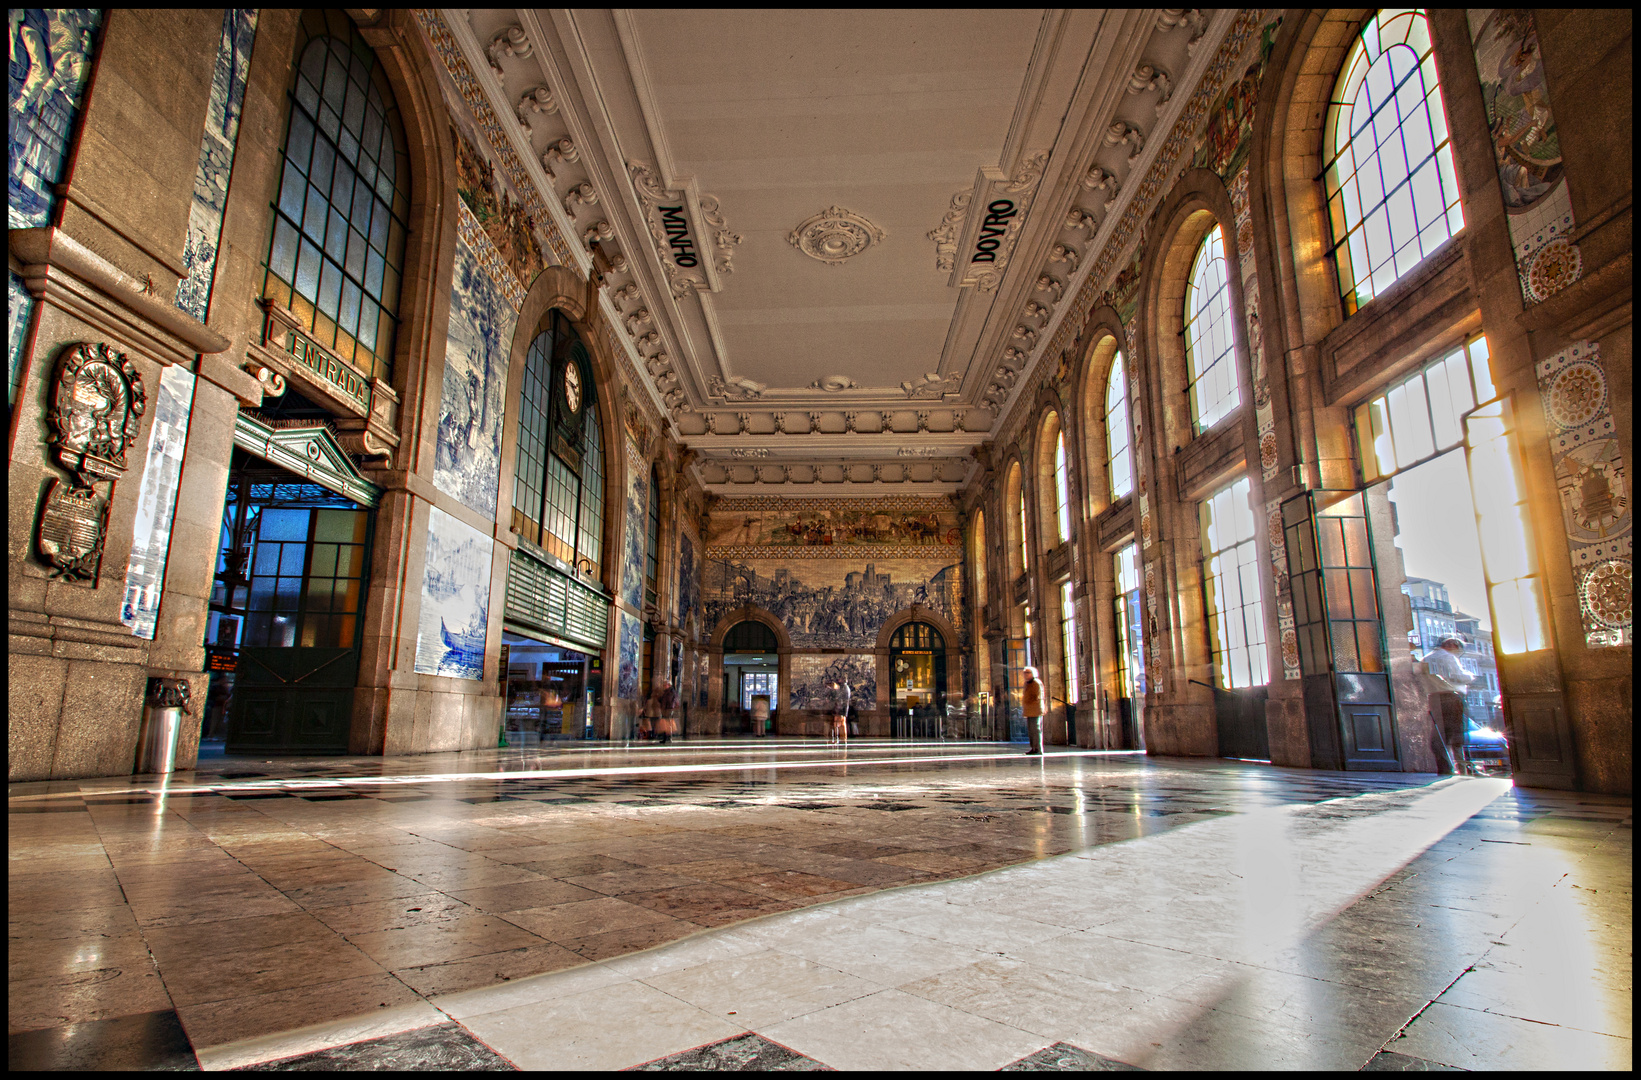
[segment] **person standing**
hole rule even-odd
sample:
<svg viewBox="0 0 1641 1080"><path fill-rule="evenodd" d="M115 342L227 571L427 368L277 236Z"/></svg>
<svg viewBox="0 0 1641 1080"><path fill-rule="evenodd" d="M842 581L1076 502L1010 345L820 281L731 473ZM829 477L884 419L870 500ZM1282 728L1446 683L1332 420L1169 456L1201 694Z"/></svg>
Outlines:
<svg viewBox="0 0 1641 1080"><path fill-rule="evenodd" d="M1026 721L1031 748L1025 753L1029 755L1039 755L1043 754L1042 727L1046 696L1043 684L1039 679L1037 669L1032 666L1025 666L1022 671L1025 681L1022 691L1022 710Z"/></svg>
<svg viewBox="0 0 1641 1080"><path fill-rule="evenodd" d="M1466 645L1461 637L1449 635L1421 659L1427 664L1429 693L1428 698L1429 712L1438 736L1437 749L1438 773L1462 775L1469 772L1464 753L1465 729L1464 692L1475 678L1459 661Z"/></svg>
<svg viewBox="0 0 1641 1080"><path fill-rule="evenodd" d="M676 733L677 725L675 714L678 707L678 696L670 681L663 680L659 690L655 697L656 708L654 725L661 745L670 745L672 735Z"/></svg>
<svg viewBox="0 0 1641 1080"><path fill-rule="evenodd" d="M852 702L852 686L845 676L840 682L832 723L836 742L846 745L848 736L847 725L847 720Z"/></svg>
<svg viewBox="0 0 1641 1080"><path fill-rule="evenodd" d="M657 700L660 689L660 682L652 683L652 688L650 693L641 704L637 730L638 738L642 741L647 741L652 737L654 720L658 706Z"/></svg>

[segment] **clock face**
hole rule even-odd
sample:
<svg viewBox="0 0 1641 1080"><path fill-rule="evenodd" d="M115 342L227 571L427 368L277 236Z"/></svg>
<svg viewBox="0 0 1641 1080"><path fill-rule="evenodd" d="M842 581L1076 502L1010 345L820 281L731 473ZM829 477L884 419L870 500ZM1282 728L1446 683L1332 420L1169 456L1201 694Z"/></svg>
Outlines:
<svg viewBox="0 0 1641 1080"><path fill-rule="evenodd" d="M571 413L579 413L582 401L582 394L581 377L578 364L570 363L564 368L563 383L564 396L568 407Z"/></svg>

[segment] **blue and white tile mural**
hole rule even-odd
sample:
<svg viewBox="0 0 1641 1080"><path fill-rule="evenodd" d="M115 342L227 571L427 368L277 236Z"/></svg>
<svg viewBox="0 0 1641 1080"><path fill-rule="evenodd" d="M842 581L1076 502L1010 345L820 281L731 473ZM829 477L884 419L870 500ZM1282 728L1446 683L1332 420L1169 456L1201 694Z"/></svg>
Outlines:
<svg viewBox="0 0 1641 1080"><path fill-rule="evenodd" d="M151 435L139 492L121 619L137 637L152 640L155 635L193 396L195 375L180 366L168 366L161 372Z"/></svg>
<svg viewBox="0 0 1641 1080"><path fill-rule="evenodd" d="M638 618L625 611L618 611L618 624L619 628L617 689L616 698L633 699L637 697L639 682L639 668L642 638L642 626Z"/></svg>
<svg viewBox="0 0 1641 1080"><path fill-rule="evenodd" d="M55 199L52 187L61 180L73 129L90 77L94 51L104 12L93 9L9 9L10 35L10 62L8 80L8 228L26 228L47 226ZM20 279L8 271L8 405L15 402L24 343L35 305Z"/></svg>
<svg viewBox="0 0 1641 1080"><path fill-rule="evenodd" d="M641 607L645 549L645 532L647 525L648 474L641 452L635 442L629 437L626 442L626 524L624 538L620 596L635 609Z"/></svg>
<svg viewBox="0 0 1641 1080"><path fill-rule="evenodd" d="M13 229L46 226L54 200L52 186L60 181L71 139L73 124L89 80L96 38L104 13L99 10L10 9L9 125L8 226Z"/></svg>
<svg viewBox="0 0 1641 1080"><path fill-rule="evenodd" d="M793 655L790 660L789 702L792 708L826 711L833 705L831 682L847 679L851 687L853 705L860 710L875 710L877 693L875 653L836 655Z"/></svg>
<svg viewBox="0 0 1641 1080"><path fill-rule="evenodd" d="M700 604L698 577L695 554L696 547L689 531L681 528L679 532L678 580L677 593L677 621L680 626L687 627L690 617L698 612Z"/></svg>
<svg viewBox="0 0 1641 1080"><path fill-rule="evenodd" d="M176 307L204 322L213 282L224 211L257 22L256 9L226 9L194 186L183 264L189 273L178 284Z"/></svg>
<svg viewBox="0 0 1641 1080"><path fill-rule="evenodd" d="M710 632L731 610L750 604L763 608L784 624L796 648L873 648L883 624L890 617L914 605L933 610L954 626L962 625L960 568L955 555L934 559L873 559L868 552L845 548L842 557L778 560L714 558L709 548L704 584L705 624Z"/></svg>
<svg viewBox="0 0 1641 1080"><path fill-rule="evenodd" d="M456 518L432 506L430 512L415 667L418 673L473 679L483 679L492 555L492 540Z"/></svg>
<svg viewBox="0 0 1641 1080"><path fill-rule="evenodd" d="M454 259L449 323L433 478L435 486L486 517L496 514L508 362L517 315L512 303L466 242L458 239Z"/></svg>

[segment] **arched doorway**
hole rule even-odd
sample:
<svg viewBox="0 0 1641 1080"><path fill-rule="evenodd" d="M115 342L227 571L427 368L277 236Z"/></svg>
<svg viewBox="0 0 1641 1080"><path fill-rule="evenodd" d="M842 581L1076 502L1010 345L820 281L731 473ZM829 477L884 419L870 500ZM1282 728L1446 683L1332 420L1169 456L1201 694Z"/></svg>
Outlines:
<svg viewBox="0 0 1641 1080"><path fill-rule="evenodd" d="M895 630L889 645L889 664L891 675L891 735L904 738L925 737L944 737L946 673L946 645L944 637L938 629L926 622L910 622Z"/></svg>
<svg viewBox="0 0 1641 1080"><path fill-rule="evenodd" d="M749 619L731 626L723 640L723 710L727 729L731 717L735 717L736 729L741 734L765 735L771 728L779 700L779 642L773 629L759 621Z"/></svg>

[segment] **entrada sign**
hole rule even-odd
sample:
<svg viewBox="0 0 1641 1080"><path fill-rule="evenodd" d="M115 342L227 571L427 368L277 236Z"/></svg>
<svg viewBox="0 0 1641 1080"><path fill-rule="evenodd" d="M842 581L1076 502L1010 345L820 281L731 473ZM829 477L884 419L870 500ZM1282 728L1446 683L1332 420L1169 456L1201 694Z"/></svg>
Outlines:
<svg viewBox="0 0 1641 1080"><path fill-rule="evenodd" d="M364 377L293 328L287 326L281 343L285 350L323 381L345 397L357 403L362 412L369 412L370 388Z"/></svg>
<svg viewBox="0 0 1641 1080"><path fill-rule="evenodd" d="M661 224L667 238L667 242L672 251L674 262L680 267L696 267L699 263L694 242L689 231L689 227L684 215L684 208L682 204L675 206L656 206L661 216Z"/></svg>
<svg viewBox="0 0 1641 1080"><path fill-rule="evenodd" d="M1012 199L997 199L988 205L987 214L982 223L971 262L995 262L997 251L1012 219L1019 211Z"/></svg>

